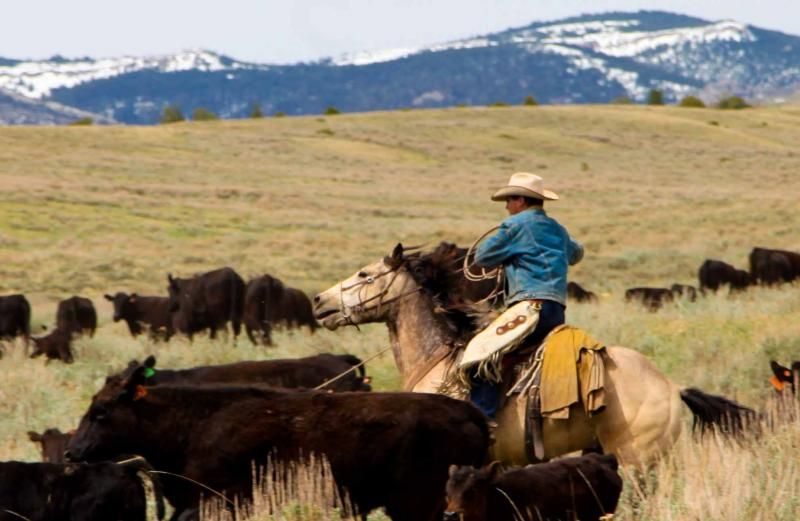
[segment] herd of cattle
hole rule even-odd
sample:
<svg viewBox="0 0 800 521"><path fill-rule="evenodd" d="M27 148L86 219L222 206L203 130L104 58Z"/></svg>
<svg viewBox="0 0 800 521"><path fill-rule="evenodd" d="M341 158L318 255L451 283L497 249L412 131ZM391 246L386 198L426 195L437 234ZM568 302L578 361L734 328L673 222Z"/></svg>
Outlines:
<svg viewBox="0 0 800 521"><path fill-rule="evenodd" d="M158 519L165 517L165 498L173 508L172 521L199 519L201 503L210 490L221 492L231 501L251 499L254 488L253 462L299 462L312 454L326 458L338 486L347 493L355 513L364 519L370 511L382 507L394 521L434 520L497 521L552 519L598 520L615 510L623 487L615 456L592 454L504 471L495 464L486 465L491 439L487 418L470 403L439 395L389 392L373 393L363 363L356 356L325 354L299 359L252 361L174 370L158 368L154 357L132 362L110 377L92 399L74 431L64 433L54 428L28 434L30 441L40 444L44 463L0 462L0 521L20 520L145 521L147 482L154 494ZM125 321L132 336L146 332L155 340L167 340L176 333L191 335L207 330L212 338L230 322L235 339L243 324L252 342L270 344L273 326L316 328L308 297L267 275L245 282L229 267L189 278L168 277L169 296L105 295L114 304L114 321ZM34 354L72 362L69 341L76 335L93 335L97 327L97 314L91 300L76 296L59 303L54 331L43 337L30 337L30 306L23 295L0 297L0 338L26 337L34 341ZM717 261L706 261L700 269L700 293L728 285L733 292L755 283L768 285L800 279L800 254L756 248L750 256L750 273ZM639 299L654 309L647 293L633 290L659 289L693 299L699 291L690 286L675 285L671 288L634 288L626 298ZM794 368L772 367L783 386L792 384ZM570 298L592 301L592 294L571 283Z"/></svg>
<svg viewBox="0 0 800 521"><path fill-rule="evenodd" d="M233 269L226 267L189 278L174 278L168 274L168 296L142 296L121 292L104 296L114 306L113 321L125 321L132 336L147 333L151 339L167 341L177 333L184 334L191 340L196 333L207 330L213 340L219 330L227 331L226 324L231 323L234 339L240 334L242 324L252 344L272 345L272 332L274 328L297 328L305 326L313 333L318 326L309 299L301 290L286 286L277 278L267 275L251 279L247 284ZM58 303L55 328L47 334L39 337L32 337L30 329L31 307L25 295L0 296L0 341L23 337L27 346L29 339L34 345L31 357L44 355L49 359L58 359L70 364L73 360L72 340L81 334L93 335L97 327L97 313L91 299L74 296Z"/></svg>
<svg viewBox="0 0 800 521"><path fill-rule="evenodd" d="M698 287L677 283L668 288L658 287L638 287L627 289L625 293L625 301L630 302L640 302L652 312L662 308L665 303L670 303L682 298L694 302L699 295L704 295L708 292L716 292L721 288L727 286L730 293L744 291L750 286L756 285L773 286L794 281L800 279L800 253L782 250L755 247L749 255L749 271L738 269L724 261L708 259L698 269ZM578 302L597 302L597 296L574 282L569 282L567 287L568 297Z"/></svg>

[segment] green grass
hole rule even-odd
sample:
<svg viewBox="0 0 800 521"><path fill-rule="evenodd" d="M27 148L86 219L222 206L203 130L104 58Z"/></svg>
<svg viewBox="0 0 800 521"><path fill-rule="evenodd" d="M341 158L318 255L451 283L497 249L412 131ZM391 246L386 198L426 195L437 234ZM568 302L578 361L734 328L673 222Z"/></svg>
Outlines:
<svg viewBox="0 0 800 521"><path fill-rule="evenodd" d="M799 186L796 177L800 167L800 107L718 111L617 105L488 109L484 107L341 115L328 118L277 118L147 127L0 128L0 294L24 292L33 305L35 324L53 324L56 301L76 293L93 298L102 318L96 338L79 340L74 366L25 359L20 345L6 347L0 366L0 459L36 460L39 455L24 433L49 427L73 428L106 375L121 369L130 360L155 352L163 368L302 355L325 351L351 352L365 358L387 346L387 332L382 324L334 332L277 334L275 350L199 339L192 346L182 340L156 345L130 338L124 325L110 322L111 306L101 295L123 290L147 294L166 294L166 272L185 276L229 264L245 277L268 272L309 293L322 290L390 251L396 242L433 246L444 239L466 245L505 216L501 204L489 202L489 194L517 170L537 172L563 199L546 207L586 248L586 256L570 276L601 296L599 305L570 305L567 321L583 326L602 342L638 348L674 380L761 407L770 393L768 359L787 362L800 357L800 288L756 289L731 299L722 294L693 303L683 302L654 314L622 301L625 287L695 282L697 269L706 258L717 258L744 268L753 245L800 250ZM676 479L659 497L626 498L619 519L754 519L730 496L724 515L691 513L706 497ZM758 489L765 502L783 505L762 511L776 519L798 511L796 502L782 501L800 494L791 473L778 482L752 457L743 471L768 484ZM367 366L378 390L398 389L401 381L388 354ZM797 458L791 435L768 437L770 458ZM698 470L690 464L699 449L687 440L675 472ZM732 469L719 466L708 472L721 481ZM729 448L726 457L740 457L743 449Z"/></svg>

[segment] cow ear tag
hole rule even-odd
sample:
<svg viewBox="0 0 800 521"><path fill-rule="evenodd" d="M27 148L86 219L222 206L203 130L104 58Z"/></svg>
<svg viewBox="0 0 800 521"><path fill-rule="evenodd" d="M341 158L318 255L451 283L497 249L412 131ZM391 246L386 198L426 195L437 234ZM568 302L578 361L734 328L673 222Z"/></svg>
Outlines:
<svg viewBox="0 0 800 521"><path fill-rule="evenodd" d="M156 372L153 368L149 367L144 368L144 379L148 379L154 376Z"/></svg>
<svg viewBox="0 0 800 521"><path fill-rule="evenodd" d="M136 388L134 398L134 402L143 398L147 395L147 391L145 387L141 385L137 385Z"/></svg>

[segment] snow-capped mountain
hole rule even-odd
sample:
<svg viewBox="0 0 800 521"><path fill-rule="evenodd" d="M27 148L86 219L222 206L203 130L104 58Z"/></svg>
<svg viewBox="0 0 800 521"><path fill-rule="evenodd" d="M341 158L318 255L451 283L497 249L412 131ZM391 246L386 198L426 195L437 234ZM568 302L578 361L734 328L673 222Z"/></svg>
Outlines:
<svg viewBox="0 0 800 521"><path fill-rule="evenodd" d="M774 99L800 90L800 38L728 20L714 22L665 12L644 11L581 16L552 22L539 22L505 31L422 47L353 53L312 63L268 66L241 62L207 51L188 51L175 55L146 58L135 57L24 62L0 58L0 87L32 99L55 101L126 123L154 123L166 104L177 104L187 113L200 106L226 117L244 117L255 102L267 113L279 111L289 114L319 113L329 104L346 111L443 106L458 104L518 103L531 93L542 103L604 103L623 95L642 101L651 88L663 89L666 100L676 100L687 94L697 94L710 101L722 94L738 94L755 101Z"/></svg>
<svg viewBox="0 0 800 521"><path fill-rule="evenodd" d="M67 124L83 118L90 118L94 121L101 123L114 123L114 121L97 115L62 105L56 102L35 100L24 97L18 94L0 89L0 125L54 125Z"/></svg>
<svg viewBox="0 0 800 521"><path fill-rule="evenodd" d="M171 55L148 57L93 58L67 59L57 56L49 60L31 61L15 61L7 60L5 65L0 61L0 88L32 98L39 99L50 96L53 90L61 88L70 88L85 83L146 70L168 73L172 72L192 70L210 72L229 70L266 68L261 66L239 62L212 52L201 50L191 50Z"/></svg>

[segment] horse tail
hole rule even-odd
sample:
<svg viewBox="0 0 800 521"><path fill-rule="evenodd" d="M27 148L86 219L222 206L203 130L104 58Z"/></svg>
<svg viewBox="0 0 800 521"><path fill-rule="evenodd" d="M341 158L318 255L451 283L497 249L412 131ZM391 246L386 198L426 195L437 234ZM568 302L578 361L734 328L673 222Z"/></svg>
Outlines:
<svg viewBox="0 0 800 521"><path fill-rule="evenodd" d="M686 404L693 414L693 422L692 429L694 433L699 426L701 436L707 430L720 432L722 434L735 437L741 435L748 424L757 419L757 413L753 410L734 401L724 397L705 393L695 388L687 388L680 391L681 400Z"/></svg>

